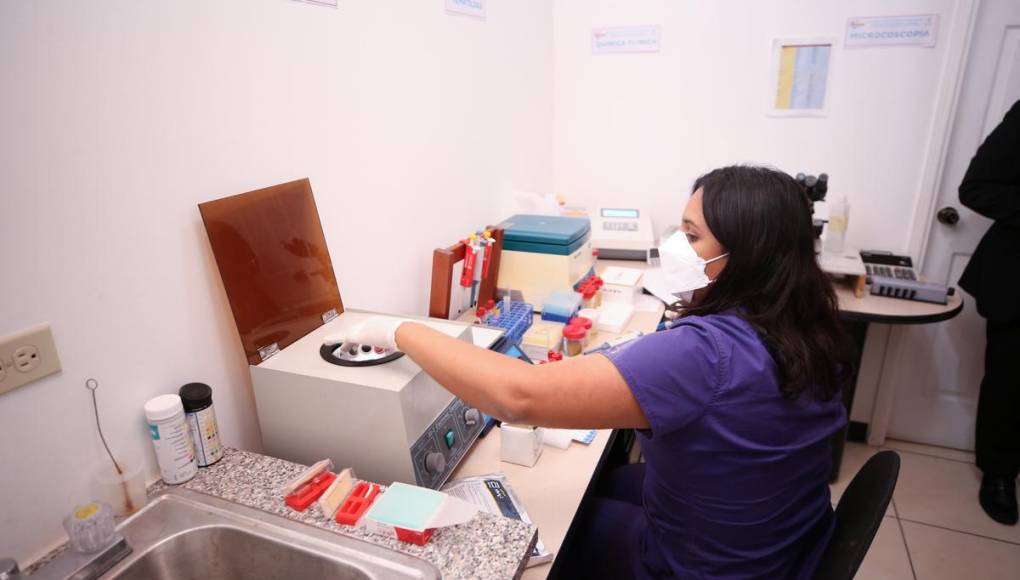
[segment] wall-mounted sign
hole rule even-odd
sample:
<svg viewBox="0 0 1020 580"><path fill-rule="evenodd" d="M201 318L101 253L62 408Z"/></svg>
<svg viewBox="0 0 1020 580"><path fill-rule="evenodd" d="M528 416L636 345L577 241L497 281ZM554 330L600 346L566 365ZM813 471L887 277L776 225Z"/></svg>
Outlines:
<svg viewBox="0 0 1020 580"><path fill-rule="evenodd" d="M659 52L660 47L660 26L654 25L611 27L593 29L591 36L591 48L592 54Z"/></svg>
<svg viewBox="0 0 1020 580"><path fill-rule="evenodd" d="M300 2L330 7L337 8L338 4L338 0L295 0Z"/></svg>
<svg viewBox="0 0 1020 580"><path fill-rule="evenodd" d="M938 20L938 14L928 14L926 15L867 17L857 17L848 19L846 28L845 47L904 46L934 47L936 43Z"/></svg>
<svg viewBox="0 0 1020 580"><path fill-rule="evenodd" d="M774 116L824 116L826 112L826 100L833 43L833 39L806 39L802 40L774 40L773 70L776 81L775 90L770 97L770 114Z"/></svg>
<svg viewBox="0 0 1020 580"><path fill-rule="evenodd" d="M484 19L486 18L485 0L445 0L446 12L452 14L456 14L470 16L475 18Z"/></svg>

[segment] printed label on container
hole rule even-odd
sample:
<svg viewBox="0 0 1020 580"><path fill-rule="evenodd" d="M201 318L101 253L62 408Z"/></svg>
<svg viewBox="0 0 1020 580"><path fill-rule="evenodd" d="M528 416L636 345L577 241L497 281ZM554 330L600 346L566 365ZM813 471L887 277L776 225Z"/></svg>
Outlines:
<svg viewBox="0 0 1020 580"><path fill-rule="evenodd" d="M182 414L178 420L165 422L160 425L150 424L150 428L159 431L153 440L162 479L169 484L177 484L190 480L197 472L197 464L192 440L184 417Z"/></svg>
<svg viewBox="0 0 1020 580"><path fill-rule="evenodd" d="M195 412L187 413L186 417L193 442L197 461L199 467L205 467L215 463L223 456L223 449L218 436L218 430L213 407L209 407Z"/></svg>

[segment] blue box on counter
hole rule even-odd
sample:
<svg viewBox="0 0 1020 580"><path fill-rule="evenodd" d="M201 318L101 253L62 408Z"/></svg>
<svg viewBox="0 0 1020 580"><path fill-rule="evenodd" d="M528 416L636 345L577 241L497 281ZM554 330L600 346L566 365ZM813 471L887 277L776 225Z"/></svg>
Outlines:
<svg viewBox="0 0 1020 580"><path fill-rule="evenodd" d="M577 313L580 309L582 301L582 295L576 292L570 291L558 291L549 295L543 303L541 316L542 320L546 320L565 323L569 322Z"/></svg>

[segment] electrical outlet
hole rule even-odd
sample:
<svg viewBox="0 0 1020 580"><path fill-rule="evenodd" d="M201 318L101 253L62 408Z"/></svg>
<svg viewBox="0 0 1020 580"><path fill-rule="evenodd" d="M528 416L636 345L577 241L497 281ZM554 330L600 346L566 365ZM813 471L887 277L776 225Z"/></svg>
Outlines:
<svg viewBox="0 0 1020 580"><path fill-rule="evenodd" d="M39 350L36 346L32 345L23 346L15 350L13 359L15 370L22 373L26 373L31 372L39 366L41 360Z"/></svg>
<svg viewBox="0 0 1020 580"><path fill-rule="evenodd" d="M0 339L0 394L7 392L62 370L49 325L41 324Z"/></svg>

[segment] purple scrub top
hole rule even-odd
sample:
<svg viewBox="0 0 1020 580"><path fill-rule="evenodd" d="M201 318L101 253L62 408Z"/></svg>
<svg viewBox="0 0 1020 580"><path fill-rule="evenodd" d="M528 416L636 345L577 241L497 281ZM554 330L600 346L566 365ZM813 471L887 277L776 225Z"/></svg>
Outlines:
<svg viewBox="0 0 1020 580"><path fill-rule="evenodd" d="M650 430L637 432L647 466L642 496L647 525L640 547L642 567L634 577L725 578L811 578L834 527L828 482L831 466L831 436L846 423L846 413L839 397L824 403L806 392L794 402L783 398L778 386L776 364L753 328L735 314L683 318L675 328L636 339L604 352L619 370L649 421Z"/></svg>

